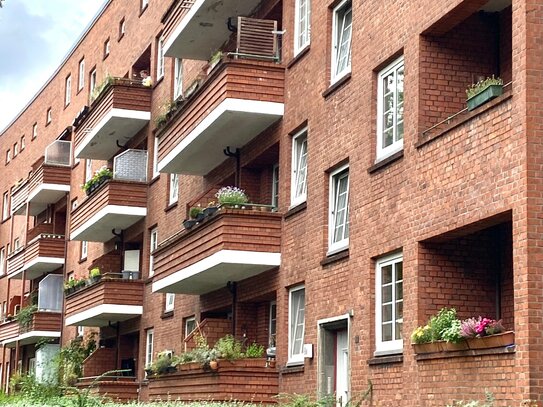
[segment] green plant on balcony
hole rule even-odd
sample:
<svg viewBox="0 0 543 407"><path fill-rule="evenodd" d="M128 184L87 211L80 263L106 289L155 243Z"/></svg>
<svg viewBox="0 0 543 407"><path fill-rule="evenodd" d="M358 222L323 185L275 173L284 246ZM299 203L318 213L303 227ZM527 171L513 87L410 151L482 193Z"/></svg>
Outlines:
<svg viewBox="0 0 543 407"><path fill-rule="evenodd" d="M64 290L66 294L70 294L75 291L75 287L76 281L75 279L71 279L64 282Z"/></svg>
<svg viewBox="0 0 543 407"><path fill-rule="evenodd" d="M82 369L83 361L92 353L96 350L97 346L95 338L96 333L91 333L84 339L81 337L77 337L61 348L56 360L59 371L59 380L62 385L74 386L76 384L77 380L82 374Z"/></svg>
<svg viewBox="0 0 543 407"><path fill-rule="evenodd" d="M31 326L33 317L33 315L37 310L38 309L37 305L33 304L22 308L16 316L15 318L19 325L21 329L27 329Z"/></svg>
<svg viewBox="0 0 543 407"><path fill-rule="evenodd" d="M472 110L481 105L502 94L503 90L503 79L492 76L481 80L476 83L469 86L466 91L468 110Z"/></svg>
<svg viewBox="0 0 543 407"><path fill-rule="evenodd" d="M247 346L247 347L245 351L245 356L248 358L259 358L263 357L265 351L264 346L261 345L254 342Z"/></svg>
<svg viewBox="0 0 543 407"><path fill-rule="evenodd" d="M114 177L112 170L103 165L100 169L96 170L94 175L82 186L83 191L88 195L89 195L93 192L100 186Z"/></svg>
<svg viewBox="0 0 543 407"><path fill-rule="evenodd" d="M180 98L176 100L166 100L159 108L161 113L155 118L155 124L157 129L163 127L170 119L174 115L178 108L183 102Z"/></svg>
<svg viewBox="0 0 543 407"><path fill-rule="evenodd" d="M108 86L114 83L115 79L111 75L107 74L103 81L98 85L94 88L90 96L90 103L92 104L101 94Z"/></svg>
<svg viewBox="0 0 543 407"><path fill-rule="evenodd" d="M248 198L244 190L237 187L231 186L227 186L219 189L215 196L217 197L218 201L222 206L233 207L238 207L247 203L248 203Z"/></svg>
<svg viewBox="0 0 543 407"><path fill-rule="evenodd" d="M100 281L102 276L101 273L100 269L97 267L93 267L89 272L89 281L90 279L91 283L95 283Z"/></svg>

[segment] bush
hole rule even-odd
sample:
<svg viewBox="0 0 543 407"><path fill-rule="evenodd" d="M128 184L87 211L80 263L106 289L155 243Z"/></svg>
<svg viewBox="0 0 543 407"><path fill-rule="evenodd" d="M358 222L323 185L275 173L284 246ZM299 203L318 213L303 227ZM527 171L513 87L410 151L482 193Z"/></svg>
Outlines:
<svg viewBox="0 0 543 407"><path fill-rule="evenodd" d="M264 347L261 345L254 342L253 341L247 348L245 352L245 356L248 358L259 358L263 356L265 351Z"/></svg>
<svg viewBox="0 0 543 407"><path fill-rule="evenodd" d="M220 353L222 358L229 360L239 359L244 357L244 354L242 350L243 347L241 342L237 340L231 335L227 335L219 339L215 345L215 349Z"/></svg>

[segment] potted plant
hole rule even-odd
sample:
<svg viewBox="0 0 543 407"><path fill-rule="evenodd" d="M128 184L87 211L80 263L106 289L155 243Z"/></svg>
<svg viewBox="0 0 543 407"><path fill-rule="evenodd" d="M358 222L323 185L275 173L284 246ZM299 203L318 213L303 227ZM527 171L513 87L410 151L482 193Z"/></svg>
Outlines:
<svg viewBox="0 0 543 407"><path fill-rule="evenodd" d="M22 329L26 329L30 327L32 323L33 315L37 310L37 305L33 304L22 308L16 316L15 318Z"/></svg>
<svg viewBox="0 0 543 407"><path fill-rule="evenodd" d="M211 216L218 211L219 207L217 205L215 201L210 201L207 206L207 207L203 209L204 216L209 217Z"/></svg>
<svg viewBox="0 0 543 407"><path fill-rule="evenodd" d="M463 339L460 334L460 330L459 321L456 316L456 310L453 308L448 308L444 307L437 314L431 317L427 324L423 327L419 327L412 333L411 338L415 353L428 353L439 352L443 350L451 351L452 350L460 350L461 345L456 346L456 343L460 343Z"/></svg>
<svg viewBox="0 0 543 407"><path fill-rule="evenodd" d="M221 188L216 194L218 201L222 206L238 208L248 202L248 198L244 190L237 187L231 186L227 186Z"/></svg>
<svg viewBox="0 0 543 407"><path fill-rule="evenodd" d="M461 334L461 321L457 319L451 320L451 325L443 330L441 333L441 336L445 342L442 345L442 349L445 351L452 351L467 350L468 346L465 338Z"/></svg>
<svg viewBox="0 0 543 407"><path fill-rule="evenodd" d="M483 349L507 346L514 344L514 332L510 331L505 331L501 320L496 320L479 316L478 318L470 318L462 321L460 334L466 339L470 349Z"/></svg>
<svg viewBox="0 0 543 407"><path fill-rule="evenodd" d="M67 296L75 291L75 281L74 279L70 279L70 280L64 282L64 289Z"/></svg>
<svg viewBox="0 0 543 407"><path fill-rule="evenodd" d="M92 178L87 181L82 187L83 190L86 194L88 196L101 186L103 184L113 178L113 171L105 166L103 166L96 171Z"/></svg>
<svg viewBox="0 0 543 407"><path fill-rule="evenodd" d="M492 76L481 80L476 83L469 86L466 91L467 97L467 109L470 111L483 104L502 94L503 90L503 79Z"/></svg>
<svg viewBox="0 0 543 407"><path fill-rule="evenodd" d="M96 283L100 281L102 276L101 275L100 269L97 267L95 267L91 269L89 273L89 277L92 283Z"/></svg>
<svg viewBox="0 0 543 407"><path fill-rule="evenodd" d="M201 222L205 217L205 216L201 207L199 207L201 206L191 207L189 213L190 219L193 219L197 221L197 222Z"/></svg>

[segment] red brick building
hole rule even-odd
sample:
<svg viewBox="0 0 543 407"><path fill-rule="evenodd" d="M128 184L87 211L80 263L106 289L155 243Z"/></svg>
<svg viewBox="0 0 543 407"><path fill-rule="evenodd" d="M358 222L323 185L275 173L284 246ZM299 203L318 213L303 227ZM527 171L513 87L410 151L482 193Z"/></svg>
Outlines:
<svg viewBox="0 0 543 407"><path fill-rule="evenodd" d="M82 382L111 369L129 369L128 377L105 380L99 389L123 398L206 398L213 387L213 398L271 401L276 393L336 394L343 402L368 394L368 406L442 406L456 399L482 399L485 389L494 393L498 405L518 405L525 399L542 400L541 287L542 146L539 103L543 93L539 82L543 58L541 5L536 1L484 0L437 2L282 0L254 1L156 0L125 2L110 0L49 81L0 136L3 165L0 187L3 195L0 232L2 387L16 369L33 370L76 336L97 332L101 347L84 362ZM161 379L146 380L144 368L161 351L183 352L197 323L211 342L228 333L277 349L275 369L259 363L220 367L218 374L181 370ZM502 320L506 328L515 332L515 346L415 355L409 334L442 307L455 307L461 318L483 315ZM245 190L251 204L242 208L223 208L189 228L182 226L192 207L207 207L221 187L237 186ZM504 94L468 112L465 89L481 77L502 77ZM62 294L62 281L85 279L98 266L102 280ZM11 317L37 299L37 305L25 327ZM104 165L112 172L85 193L81 187ZM140 80L140 71L149 71L153 83ZM54 345L35 349L47 337Z"/></svg>

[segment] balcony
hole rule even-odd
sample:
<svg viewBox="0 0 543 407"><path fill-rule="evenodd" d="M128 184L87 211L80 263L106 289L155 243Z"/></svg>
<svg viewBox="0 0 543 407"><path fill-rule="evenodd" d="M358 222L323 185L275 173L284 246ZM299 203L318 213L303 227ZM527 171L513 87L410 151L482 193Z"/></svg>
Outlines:
<svg viewBox="0 0 543 407"><path fill-rule="evenodd" d="M14 320L9 320L11 321L6 321L0 324L0 343L4 344L4 342L13 340L13 338L17 338L19 334L19 324Z"/></svg>
<svg viewBox="0 0 543 407"><path fill-rule="evenodd" d="M28 191L29 215L34 216L39 214L46 208L48 204L54 204L70 191L71 163L71 142L67 141L58 140L50 144L46 149L46 154L33 165L33 170L28 182Z"/></svg>
<svg viewBox="0 0 543 407"><path fill-rule="evenodd" d="M66 315L65 322L66 326L73 325L99 327L108 326L110 322L121 322L142 315L143 307L143 293L144 285L142 280L118 279L110 279L105 274L101 281L90 286L84 288L66 297Z"/></svg>
<svg viewBox="0 0 543 407"><path fill-rule="evenodd" d="M165 40L164 46L165 56L199 60L206 60L227 41L231 34L228 22L234 27L237 22L238 32L242 29L244 24L239 23L239 17L232 21L231 17L250 15L261 0L230 0L218 2L214 0L196 0L194 1L175 1L163 17L162 21L165 25L163 36ZM272 24L265 33L275 39L276 34L272 31L276 30L278 26Z"/></svg>
<svg viewBox="0 0 543 407"><path fill-rule="evenodd" d="M11 215L19 215L24 214L28 197L28 178L27 180L22 181L12 188L11 193Z"/></svg>
<svg viewBox="0 0 543 407"><path fill-rule="evenodd" d="M71 213L70 234L70 239L97 242L105 242L115 237L113 232L127 229L145 217L147 213L147 152L142 150L128 150L114 158L113 178L106 180Z"/></svg>
<svg viewBox="0 0 543 407"><path fill-rule="evenodd" d="M223 151L227 146L241 148L282 117L284 112L284 67L271 62L238 59L221 61L202 85L175 113L168 123L157 134L159 138L158 167L160 172L205 175L227 158Z"/></svg>
<svg viewBox="0 0 543 407"><path fill-rule="evenodd" d="M20 248L11 253L7 258L7 273L8 277L21 274L23 271L25 258L24 247L20 247Z"/></svg>
<svg viewBox="0 0 543 407"><path fill-rule="evenodd" d="M15 347L18 341L20 346L21 345L33 344L44 338L52 338L50 339L60 338L62 324L61 322L62 316L61 312L52 312L38 311L33 314L31 324L27 327L23 328L19 326L18 322L14 321L7 324L14 324L14 326L9 326L13 333L16 331L16 336L13 336L2 341L2 345L11 348Z"/></svg>
<svg viewBox="0 0 543 407"><path fill-rule="evenodd" d="M151 291L202 295L226 286L229 281L240 281L279 266L280 262L281 227L282 215L278 213L223 208L217 213L189 231L181 232L162 243L154 253L155 275Z"/></svg>
<svg viewBox="0 0 543 407"><path fill-rule="evenodd" d="M65 254L65 236L47 233L43 233L38 235L28 242L24 249L8 260L8 278L21 279L25 271L25 279L29 280L33 280L44 274L54 271L64 264ZM22 268L21 265L21 257L22 259Z"/></svg>
<svg viewBox="0 0 543 407"><path fill-rule="evenodd" d="M108 160L124 145L142 129L149 122L151 115L151 88L143 86L140 81L133 81L123 78L111 78L91 105L89 111L78 125L75 134L75 157L82 158Z"/></svg>

